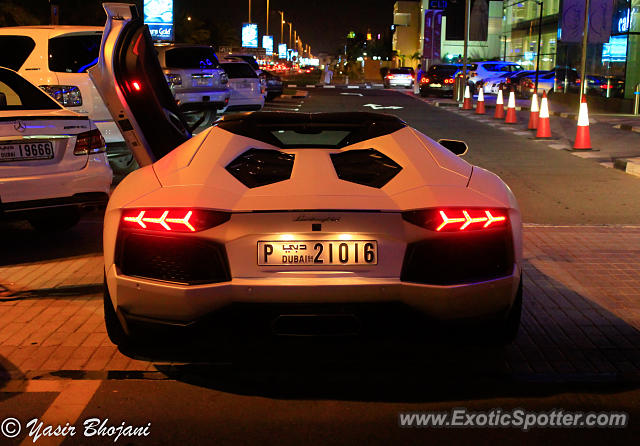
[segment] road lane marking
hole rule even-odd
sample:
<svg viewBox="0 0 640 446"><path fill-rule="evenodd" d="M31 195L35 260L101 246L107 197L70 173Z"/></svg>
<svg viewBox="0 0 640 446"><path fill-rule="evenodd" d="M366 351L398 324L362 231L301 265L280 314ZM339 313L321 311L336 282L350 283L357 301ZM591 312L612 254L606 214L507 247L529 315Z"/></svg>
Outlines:
<svg viewBox="0 0 640 446"><path fill-rule="evenodd" d="M401 109L404 107L398 106L384 106L376 104L365 104L364 107L369 107L374 110L389 109Z"/></svg>
<svg viewBox="0 0 640 446"><path fill-rule="evenodd" d="M57 392L57 396L42 416L37 419L45 425L63 426L67 423L74 425L102 383L100 380L11 380L0 391L10 393L34 393ZM47 446L55 446L60 445L66 437L41 437L36 444ZM33 439L27 435L19 445L23 446L33 445Z"/></svg>

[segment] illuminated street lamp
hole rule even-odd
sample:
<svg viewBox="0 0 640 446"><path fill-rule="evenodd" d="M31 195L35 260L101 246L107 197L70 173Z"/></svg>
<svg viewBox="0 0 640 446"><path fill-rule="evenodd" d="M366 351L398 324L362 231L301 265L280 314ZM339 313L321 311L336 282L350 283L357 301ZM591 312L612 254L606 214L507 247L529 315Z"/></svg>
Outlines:
<svg viewBox="0 0 640 446"><path fill-rule="evenodd" d="M285 22L286 23L284 19L284 15L283 11L277 11L281 16L281 22L280 20L281 28L281 33L280 44L284 43L283 32Z"/></svg>
<svg viewBox="0 0 640 446"><path fill-rule="evenodd" d="M266 35L269 35L269 0L267 0L266 3Z"/></svg>

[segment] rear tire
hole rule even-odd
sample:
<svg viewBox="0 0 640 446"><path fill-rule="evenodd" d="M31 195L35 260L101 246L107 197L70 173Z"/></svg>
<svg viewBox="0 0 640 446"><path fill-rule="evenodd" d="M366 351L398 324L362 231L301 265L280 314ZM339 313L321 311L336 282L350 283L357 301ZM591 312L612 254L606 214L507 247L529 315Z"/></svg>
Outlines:
<svg viewBox="0 0 640 446"><path fill-rule="evenodd" d="M43 232L60 232L68 230L77 224L80 219L81 215L80 209L75 206L39 212L35 215L28 218L28 220L32 227L38 231Z"/></svg>
<svg viewBox="0 0 640 446"><path fill-rule="evenodd" d="M125 331L119 320L116 312L113 306L108 288L106 283L106 279L105 277L104 286L103 304L105 324L108 336L112 343L119 347L125 347L131 345L131 338Z"/></svg>
<svg viewBox="0 0 640 446"><path fill-rule="evenodd" d="M499 322L498 328L496 327L494 339L496 344L507 345L511 343L516 339L520 324L521 318L523 299L523 278L521 277L516 296L514 302L505 319Z"/></svg>

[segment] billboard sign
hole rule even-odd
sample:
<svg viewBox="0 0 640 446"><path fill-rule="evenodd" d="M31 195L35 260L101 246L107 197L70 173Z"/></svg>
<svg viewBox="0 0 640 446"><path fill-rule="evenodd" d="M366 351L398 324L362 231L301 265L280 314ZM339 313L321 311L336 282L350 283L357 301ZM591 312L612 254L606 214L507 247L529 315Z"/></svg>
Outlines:
<svg viewBox="0 0 640 446"><path fill-rule="evenodd" d="M279 44L278 47L278 57L281 59L286 59L287 57L287 45L285 44Z"/></svg>
<svg viewBox="0 0 640 446"><path fill-rule="evenodd" d="M274 43L273 36L264 35L262 39L262 46L265 50L266 51L266 55L269 56L273 55L273 49Z"/></svg>
<svg viewBox="0 0 640 446"><path fill-rule="evenodd" d="M156 41L174 41L173 18L173 0L144 0L143 7L144 23L148 26L152 39Z"/></svg>
<svg viewBox="0 0 640 446"><path fill-rule="evenodd" d="M244 23L242 27L242 47L249 48L258 48L258 25L254 23Z"/></svg>

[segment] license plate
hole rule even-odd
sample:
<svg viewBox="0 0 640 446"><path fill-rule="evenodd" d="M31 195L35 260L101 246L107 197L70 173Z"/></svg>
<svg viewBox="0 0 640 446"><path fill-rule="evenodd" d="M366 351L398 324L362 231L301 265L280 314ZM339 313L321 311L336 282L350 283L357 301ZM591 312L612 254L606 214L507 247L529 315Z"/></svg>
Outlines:
<svg viewBox="0 0 640 446"><path fill-rule="evenodd" d="M344 265L377 265L378 260L377 251L377 241L369 240L351 240L347 241L337 240L307 240L303 241L258 241L257 248L258 266L321 266Z"/></svg>
<svg viewBox="0 0 640 446"><path fill-rule="evenodd" d="M53 146L51 142L33 142L29 143L0 144L0 162L4 162L30 160L40 160L53 159L54 155Z"/></svg>
<svg viewBox="0 0 640 446"><path fill-rule="evenodd" d="M430 87L435 88L439 88L443 86L439 83L433 83L429 85Z"/></svg>
<svg viewBox="0 0 640 446"><path fill-rule="evenodd" d="M213 78L211 77L200 77L202 76L194 77L196 76L192 77L192 82L193 86L212 86L213 84Z"/></svg>

